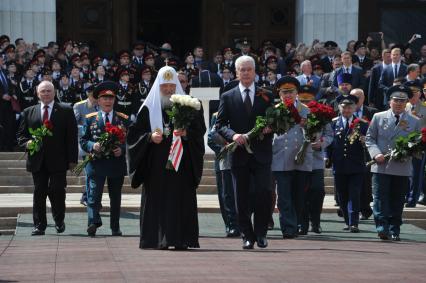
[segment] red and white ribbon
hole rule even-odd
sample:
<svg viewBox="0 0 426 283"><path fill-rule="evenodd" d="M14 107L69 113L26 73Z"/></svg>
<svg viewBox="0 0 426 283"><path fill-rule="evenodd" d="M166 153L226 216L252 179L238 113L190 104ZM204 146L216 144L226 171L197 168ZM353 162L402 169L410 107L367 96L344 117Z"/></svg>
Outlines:
<svg viewBox="0 0 426 283"><path fill-rule="evenodd" d="M173 137L171 147L169 152L168 161L177 173L183 154L183 146L181 137L175 135L175 132L173 132Z"/></svg>

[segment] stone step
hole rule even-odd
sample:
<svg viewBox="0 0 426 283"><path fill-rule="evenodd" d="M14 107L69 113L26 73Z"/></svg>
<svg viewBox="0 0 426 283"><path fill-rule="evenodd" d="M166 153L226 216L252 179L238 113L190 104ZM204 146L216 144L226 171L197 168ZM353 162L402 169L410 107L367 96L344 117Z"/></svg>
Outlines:
<svg viewBox="0 0 426 283"><path fill-rule="evenodd" d="M27 157L23 155L26 153L22 152L0 152L0 160L17 160L22 158L24 159Z"/></svg>
<svg viewBox="0 0 426 283"><path fill-rule="evenodd" d="M33 193L34 188L31 184L26 186L0 186L0 194L17 194L21 193L25 194L29 194ZM217 194L217 189L216 185L200 185L197 190L197 194ZM67 193L80 193L84 190L85 186L83 185L70 185L66 188ZM122 192L124 194L141 194L141 188L134 189L129 186L131 185L123 185ZM108 189L106 185L104 188L104 193L108 193Z"/></svg>
<svg viewBox="0 0 426 283"><path fill-rule="evenodd" d="M14 235L15 233L15 229L0 229L0 236L10 235Z"/></svg>
<svg viewBox="0 0 426 283"><path fill-rule="evenodd" d="M0 230L15 229L17 224L17 217L9 216L5 216L7 217L0 217Z"/></svg>

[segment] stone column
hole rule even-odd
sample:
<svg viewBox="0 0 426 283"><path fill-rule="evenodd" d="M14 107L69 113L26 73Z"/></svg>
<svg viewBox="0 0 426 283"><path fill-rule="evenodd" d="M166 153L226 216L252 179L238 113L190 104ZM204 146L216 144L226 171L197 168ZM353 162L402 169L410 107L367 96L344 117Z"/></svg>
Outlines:
<svg viewBox="0 0 426 283"><path fill-rule="evenodd" d="M359 0L296 0L296 43L303 42L310 45L314 39L318 39L322 41L332 40L338 43L342 50L346 50L346 45L349 40L358 40L358 24Z"/></svg>
<svg viewBox="0 0 426 283"><path fill-rule="evenodd" d="M0 0L0 34L5 34L9 36L12 43L17 38L22 38L29 43L37 42L42 46L46 46L49 41L56 41L56 0Z"/></svg>

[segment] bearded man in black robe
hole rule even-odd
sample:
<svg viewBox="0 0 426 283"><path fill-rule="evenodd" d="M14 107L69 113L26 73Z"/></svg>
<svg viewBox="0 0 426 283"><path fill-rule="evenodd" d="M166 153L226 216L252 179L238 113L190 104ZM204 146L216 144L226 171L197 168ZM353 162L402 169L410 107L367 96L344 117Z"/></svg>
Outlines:
<svg viewBox="0 0 426 283"><path fill-rule="evenodd" d="M128 146L127 150L129 174L132 188L136 188L142 185L142 195L140 217L140 249L167 249L172 246L176 249L199 248L198 239L199 235L196 190L202 177L204 149L204 134L206 130L202 109L198 111L198 114L187 129L174 129L173 124L166 113L166 110L171 108L170 98L172 94L185 94L179 82L176 71L168 66L164 66L160 71L144 103L138 113L136 121L129 129L127 140ZM182 139L183 153L178 169L166 169L172 140L173 132Z"/></svg>

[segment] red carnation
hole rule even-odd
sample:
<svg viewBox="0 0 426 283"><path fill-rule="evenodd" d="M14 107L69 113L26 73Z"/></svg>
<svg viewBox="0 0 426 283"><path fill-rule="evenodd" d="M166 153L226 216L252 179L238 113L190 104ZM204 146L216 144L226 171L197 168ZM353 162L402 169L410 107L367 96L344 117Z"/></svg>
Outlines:
<svg viewBox="0 0 426 283"><path fill-rule="evenodd" d="M426 128L422 128L421 131L422 142L425 143L426 143Z"/></svg>

